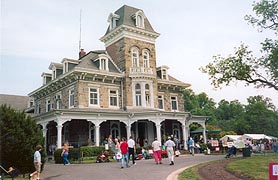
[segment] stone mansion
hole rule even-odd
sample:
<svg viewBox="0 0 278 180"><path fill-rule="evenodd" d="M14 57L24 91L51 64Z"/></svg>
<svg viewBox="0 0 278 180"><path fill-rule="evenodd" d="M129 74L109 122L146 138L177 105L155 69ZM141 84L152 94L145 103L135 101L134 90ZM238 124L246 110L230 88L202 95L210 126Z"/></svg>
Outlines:
<svg viewBox="0 0 278 180"><path fill-rule="evenodd" d="M186 144L190 133L189 125L196 122L202 126L204 139L206 143L206 129L205 125L206 117L198 116L193 116L188 112L184 112L183 92L190 84L182 82L169 75L167 65L157 67L155 42L159 35L153 28L142 10L124 5L116 11L108 16L109 27L105 33L100 39L105 45L105 50L93 50L87 53L81 48L78 59L71 59L65 58L59 63L52 62L49 67L50 73L42 73L43 85L37 89L28 94L34 104L34 119L41 126L47 145L55 144L59 149L66 140L73 146L87 145L90 140L97 146L101 145L104 139L110 135L130 138L131 134L139 145L143 145L143 140L148 140L150 145L156 136L160 142L164 142L166 137L172 135L180 140L182 144ZM187 145L182 147L187 150Z"/></svg>

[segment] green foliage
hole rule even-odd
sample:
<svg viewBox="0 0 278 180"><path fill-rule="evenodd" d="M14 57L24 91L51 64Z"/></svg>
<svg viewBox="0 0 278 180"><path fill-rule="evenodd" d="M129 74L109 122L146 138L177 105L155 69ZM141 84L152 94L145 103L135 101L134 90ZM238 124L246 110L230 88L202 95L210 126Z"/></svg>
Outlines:
<svg viewBox="0 0 278 180"><path fill-rule="evenodd" d="M246 20L254 26L256 26L260 28L261 30L265 29L269 29L278 32L278 16L277 18L278 12L278 2L275 0L262 0L253 4L253 11L255 12L256 16L248 15L245 16L245 20Z"/></svg>
<svg viewBox="0 0 278 180"><path fill-rule="evenodd" d="M278 42L275 38L275 40L267 39L260 44L262 45L261 52L262 53L261 57L254 57L252 51L248 49L248 45L241 44L237 49L236 47L235 52L227 57L223 57L219 55L213 57L213 62L199 69L204 73L207 73L212 82L210 83L216 88L221 88L222 86L226 86L233 82L238 81L245 82L247 86L251 84L258 88L263 88L265 87L272 88L278 91ZM264 29L273 30L274 34L278 35L278 5L277 1L271 0L260 0L262 1L253 4L253 10L257 17L250 15L245 16L245 19L254 26L258 26L261 30Z"/></svg>
<svg viewBox="0 0 278 180"><path fill-rule="evenodd" d="M262 96L255 96L247 98L248 104L244 105L237 100L230 101L222 100L219 102L217 107L215 107L215 104L211 98L210 98L204 93L197 95L191 90L187 90L184 92L185 106L189 108L185 111L190 111L194 115L209 115L210 118L206 126L207 130L222 130L219 137L221 137L227 134L233 134L256 133L262 133L274 136L278 136L278 131L276 130L278 126L278 113L275 107L270 99ZM190 126L190 131L202 128L198 123L191 123ZM219 134L209 134L208 133L209 137L218 138ZM191 106L186 106L189 104Z"/></svg>
<svg viewBox="0 0 278 180"><path fill-rule="evenodd" d="M217 104L212 100L214 99L209 98L207 94L206 93L202 93L195 95L195 93L190 89L188 89L183 92L184 102L185 111L189 111L190 112L194 115L213 116L213 112L215 108L215 104Z"/></svg>
<svg viewBox="0 0 278 180"><path fill-rule="evenodd" d="M78 158L85 157L95 157L102 153L105 149L105 147L103 146L98 146L100 147L94 146L83 146L79 148L70 148L69 151L69 159L76 160L78 160ZM62 156L61 158L62 149L58 149L54 152L54 156L55 162L56 164L60 164L63 163ZM112 151L110 149L109 154L110 156L114 155Z"/></svg>
<svg viewBox="0 0 278 180"><path fill-rule="evenodd" d="M44 139L42 135L42 131L36 123L36 122L32 120L30 116L26 116L24 112L20 112L13 109L4 105L0 105L0 124L1 130L0 132L1 162L4 167L8 167L13 166L17 167L22 173L30 172L34 170L33 163L33 156L35 149L38 144L44 145ZM45 149L42 152L42 161L44 161L45 155Z"/></svg>

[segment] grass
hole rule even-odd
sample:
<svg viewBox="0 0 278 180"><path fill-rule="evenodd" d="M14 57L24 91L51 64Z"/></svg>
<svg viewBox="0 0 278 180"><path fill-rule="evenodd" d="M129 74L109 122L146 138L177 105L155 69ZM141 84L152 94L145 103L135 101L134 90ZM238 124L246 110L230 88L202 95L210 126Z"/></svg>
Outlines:
<svg viewBox="0 0 278 180"><path fill-rule="evenodd" d="M178 175L178 180L186 180L184 179L189 180L199 180L199 178L197 174L197 171L200 166L201 168L201 165L197 165L197 166L192 167L185 170L181 173Z"/></svg>
<svg viewBox="0 0 278 180"><path fill-rule="evenodd" d="M245 158L241 160L235 161L228 164L227 169L230 171L234 172L238 172L249 176L257 180L268 180L269 174L269 163L272 162L278 162L278 154L268 154L264 155L259 155L253 156L249 158Z"/></svg>
<svg viewBox="0 0 278 180"><path fill-rule="evenodd" d="M265 155L256 155L254 156L241 159L232 162L227 165L227 170L233 173L234 172L243 174L253 178L253 179L260 180L268 180L269 172L269 163L272 162L278 162L278 154L269 153ZM183 179L190 180L199 180L200 178L197 173L198 169L199 168L207 164L208 163L204 163L187 169L180 173L178 177L178 180L185 180Z"/></svg>

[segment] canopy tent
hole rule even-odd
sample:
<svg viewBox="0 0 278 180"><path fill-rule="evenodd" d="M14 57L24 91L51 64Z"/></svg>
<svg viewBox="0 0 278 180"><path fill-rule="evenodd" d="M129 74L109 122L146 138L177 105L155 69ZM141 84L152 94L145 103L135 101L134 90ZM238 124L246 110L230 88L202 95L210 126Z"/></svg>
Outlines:
<svg viewBox="0 0 278 180"><path fill-rule="evenodd" d="M203 131L203 129L197 129L189 132L193 134L199 133L202 133ZM206 133L218 133L221 131L219 130L206 130Z"/></svg>
<svg viewBox="0 0 278 180"><path fill-rule="evenodd" d="M278 140L278 138L273 136L267 136L272 140Z"/></svg>
<svg viewBox="0 0 278 180"><path fill-rule="evenodd" d="M226 141L230 140L234 141L242 139L242 135L226 135L221 138L219 139L222 141Z"/></svg>
<svg viewBox="0 0 278 180"><path fill-rule="evenodd" d="M243 140L249 139L253 140L268 139L272 139L270 137L264 134L244 134L242 137Z"/></svg>

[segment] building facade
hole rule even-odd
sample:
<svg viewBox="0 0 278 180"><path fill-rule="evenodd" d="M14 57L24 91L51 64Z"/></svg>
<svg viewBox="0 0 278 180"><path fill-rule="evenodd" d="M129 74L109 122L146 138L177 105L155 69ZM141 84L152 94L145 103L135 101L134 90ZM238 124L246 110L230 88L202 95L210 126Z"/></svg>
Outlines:
<svg viewBox="0 0 278 180"><path fill-rule="evenodd" d="M156 55L155 42L159 35L153 28L142 10L124 5L108 17L109 26L104 36L99 39L105 44L105 50L91 51L87 53L81 48L78 59L71 59L65 58L59 63L51 63L49 67L50 73L42 73L43 85L29 94L34 103L34 118L41 126L47 145L56 144L59 149L66 140L73 146L87 145L91 141L97 146L101 145L105 138L111 135L115 137L128 137L132 135L135 139L138 145L143 145L143 141L147 140L150 145L156 136L162 143L168 136L172 135L179 139L185 145L189 136L189 125L194 122L200 124L204 130L203 135L206 143L205 124L206 117L195 117L184 111L183 92L190 84L182 82L168 74L168 66L156 66Z"/></svg>

